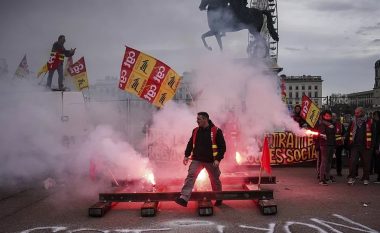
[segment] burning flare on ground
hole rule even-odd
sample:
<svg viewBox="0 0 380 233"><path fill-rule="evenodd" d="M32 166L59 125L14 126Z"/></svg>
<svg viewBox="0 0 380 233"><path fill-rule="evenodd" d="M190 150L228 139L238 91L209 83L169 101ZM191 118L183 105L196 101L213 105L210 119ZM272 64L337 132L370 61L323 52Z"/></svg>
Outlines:
<svg viewBox="0 0 380 233"><path fill-rule="evenodd" d="M197 190L207 190L206 184L207 186L207 180L208 174L206 170L207 169L202 169L197 178L195 186Z"/></svg>
<svg viewBox="0 0 380 233"><path fill-rule="evenodd" d="M238 165L241 165L243 161L243 159L241 155L237 150L236 152L235 159Z"/></svg>
<svg viewBox="0 0 380 233"><path fill-rule="evenodd" d="M156 185L155 178L153 172L149 171L144 175L144 177L147 181L153 185Z"/></svg>

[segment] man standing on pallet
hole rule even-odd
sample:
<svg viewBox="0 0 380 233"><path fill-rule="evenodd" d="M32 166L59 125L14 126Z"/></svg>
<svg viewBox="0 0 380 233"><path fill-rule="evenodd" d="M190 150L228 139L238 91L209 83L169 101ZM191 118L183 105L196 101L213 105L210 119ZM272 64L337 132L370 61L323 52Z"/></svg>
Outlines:
<svg viewBox="0 0 380 233"><path fill-rule="evenodd" d="M219 167L220 161L224 158L224 154L226 150L226 145L223 134L221 129L217 128L209 118L208 112L199 112L197 115L197 123L199 127L194 129L187 145L185 152L185 156L182 164L187 165L192 154L191 158L192 160L189 167L187 176L185 180L185 183L181 191L181 195L174 201L180 205L186 207L191 195L197 177L203 168L205 168L209 175L212 188L213 191L222 191L222 185L220 179L220 175L221 173ZM222 203L222 200L217 200L214 205L219 207Z"/></svg>

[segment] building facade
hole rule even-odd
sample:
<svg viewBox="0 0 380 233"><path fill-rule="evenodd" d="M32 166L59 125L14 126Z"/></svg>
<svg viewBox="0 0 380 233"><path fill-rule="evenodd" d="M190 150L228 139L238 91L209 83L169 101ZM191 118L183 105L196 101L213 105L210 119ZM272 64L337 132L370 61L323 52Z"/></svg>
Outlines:
<svg viewBox="0 0 380 233"><path fill-rule="evenodd" d="M380 60L375 61L375 79L374 86L372 90L351 93L347 95L348 103L350 106L355 107L359 107L357 106L363 107L369 110L375 110L380 109Z"/></svg>
<svg viewBox="0 0 380 233"><path fill-rule="evenodd" d="M357 92L353 93L347 94L348 103L350 106L357 107L372 108L374 103L373 104L374 97L374 93L373 89L368 91Z"/></svg>
<svg viewBox="0 0 380 233"><path fill-rule="evenodd" d="M305 95L311 99L320 107L322 107L322 84L323 80L322 80L321 76L302 75L303 76L291 76L281 75L280 78L285 81L286 103L290 106L294 107L296 105L302 105L302 96Z"/></svg>

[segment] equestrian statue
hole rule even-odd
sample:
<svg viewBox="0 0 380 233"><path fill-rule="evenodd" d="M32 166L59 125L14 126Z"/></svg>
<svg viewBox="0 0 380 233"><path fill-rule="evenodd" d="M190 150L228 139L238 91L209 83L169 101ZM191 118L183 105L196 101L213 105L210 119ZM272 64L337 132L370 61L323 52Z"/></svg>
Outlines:
<svg viewBox="0 0 380 233"><path fill-rule="evenodd" d="M279 39L278 35L274 27L271 13L267 10L261 10L254 8L247 8L247 0L202 0L199 7L200 10L207 10L207 19L210 30L201 36L204 46L209 50L213 50L207 43L205 39L206 37L215 36L221 51L223 48L221 36L225 36L225 32L234 32L246 29L253 35L255 40L262 41L263 39L260 34L264 21L264 14L267 18L267 26L269 33L273 40L278 41Z"/></svg>

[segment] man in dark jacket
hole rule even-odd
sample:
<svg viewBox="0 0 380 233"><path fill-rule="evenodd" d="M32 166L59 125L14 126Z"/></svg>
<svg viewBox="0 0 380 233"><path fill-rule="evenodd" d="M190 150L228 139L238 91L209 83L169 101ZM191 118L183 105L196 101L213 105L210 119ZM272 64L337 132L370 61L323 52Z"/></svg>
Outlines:
<svg viewBox="0 0 380 233"><path fill-rule="evenodd" d="M357 168L360 157L363 164L363 176L362 178L364 186L369 184L369 173L370 157L374 148L374 138L373 138L375 134L372 119L366 117L364 109L361 107L357 107L355 110L355 117L351 123L348 130L349 140L349 144L351 148L351 152L348 184L354 184L357 173Z"/></svg>
<svg viewBox="0 0 380 233"><path fill-rule="evenodd" d="M374 141L373 142L374 146L374 150L373 152L375 173L377 173L377 178L375 182L373 183L380 183L380 111L375 111L373 114L373 123L374 133L373 137Z"/></svg>
<svg viewBox="0 0 380 233"><path fill-rule="evenodd" d="M192 160L188 170L188 174L185 180L185 183L181 191L181 195L174 201L180 205L186 207L191 195L197 177L203 168L205 168L209 175L212 188L213 191L222 191L222 185L220 179L220 175L221 173L219 167L220 161L224 158L224 154L226 150L226 146L222 130L216 127L209 118L208 112L198 112L197 119L198 127L194 129L187 145L185 152L185 156L182 164L187 165L191 157ZM222 200L217 200L215 203L216 207L222 204Z"/></svg>
<svg viewBox="0 0 380 233"><path fill-rule="evenodd" d="M330 110L326 110L321 113L322 117L319 127L320 139L320 158L319 177L321 185L327 185L328 180L334 182L334 178L330 177L331 164L335 148L336 143L335 134L336 130L332 121L332 114Z"/></svg>
<svg viewBox="0 0 380 233"><path fill-rule="evenodd" d="M54 74L54 71L57 70L58 74L58 82L59 90L60 90L64 91L65 89L63 85L63 65L64 57L70 57L74 55L75 51L75 49L66 50L64 46L65 41L65 37L64 35L60 35L57 40L53 45L50 58L48 62L48 66L49 72L46 86L47 88L51 88L52 79Z"/></svg>
<svg viewBox="0 0 380 233"><path fill-rule="evenodd" d="M332 121L335 127L336 131L336 136L335 134L336 139L335 158L335 165L337 173L337 176L342 176L342 154L344 147L344 135L346 134L346 130L336 113L332 113Z"/></svg>

